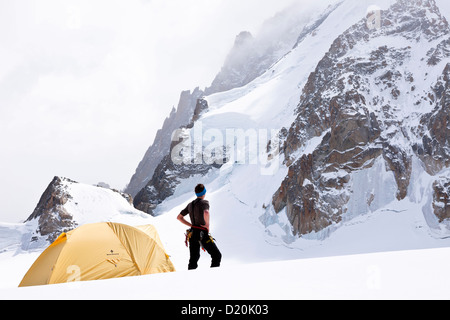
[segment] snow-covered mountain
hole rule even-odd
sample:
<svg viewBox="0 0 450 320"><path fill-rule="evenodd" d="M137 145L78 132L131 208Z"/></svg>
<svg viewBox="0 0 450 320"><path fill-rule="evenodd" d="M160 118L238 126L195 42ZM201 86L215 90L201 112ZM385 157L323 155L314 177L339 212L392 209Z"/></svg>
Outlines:
<svg viewBox="0 0 450 320"><path fill-rule="evenodd" d="M325 0L313 6L305 6L302 2L295 3L265 22L256 36L245 30L237 36L233 47L230 51L223 66L209 87L203 90L197 88L192 91L186 91L181 93L177 109L173 109L158 132L153 143L147 151L126 188L125 192L130 194L134 197L150 182L159 164L163 161L165 156L170 153L172 132L181 127L192 127L194 118L202 111L202 105L196 102L204 96L231 90L246 85L260 76L283 56L288 53L300 38L309 32L308 26L313 26L316 21L313 17L322 13L333 0Z"/></svg>
<svg viewBox="0 0 450 320"><path fill-rule="evenodd" d="M273 202L276 213L285 210L295 234L304 235L333 228L341 222L383 207L395 200L409 199L418 202L424 198L444 199L449 190L441 187L441 195L437 197L431 186L418 183L417 179L430 178L432 184L449 178L450 132L448 121L450 114L449 94L450 58L450 30L447 21L441 14L434 1L398 1L394 6L380 12L380 27L371 30L367 24L367 19L362 19L337 38L309 78L304 88L296 113L296 119L290 128L284 144L284 154L289 165L289 173L274 197ZM433 228L450 217L446 209L431 201L423 210ZM312 139L318 137L322 140L313 152L305 154L301 149ZM443 199L444 207L448 201Z"/></svg>
<svg viewBox="0 0 450 320"><path fill-rule="evenodd" d="M219 122L215 119L211 125L203 130L214 129L235 128L244 130L253 129L278 129L288 124L293 120L292 115L300 93L299 74L304 78L307 73L305 67L314 65L317 61L316 56L312 57L309 53L310 48L305 48L300 59L305 59L296 61L297 57L290 51L309 34L315 36L315 31L329 14L339 6L341 2L326 6L330 1L326 1L319 7L323 10L302 11L300 7L294 6L298 13L297 19L290 18L288 27L280 28L277 23L280 19L276 17L266 23L263 34L254 41L262 44L257 46L258 50L262 47L267 49L266 54L258 53L260 60L252 56L251 45L242 50L243 38L250 38L247 32L238 35L235 45L221 70L210 88L205 89L205 92L218 92L197 99L197 107L191 102L193 112L189 121L183 128L192 129L207 123L204 118L199 119L199 115L203 112L210 116L212 110L217 108L215 102L229 116L225 118L221 114ZM154 152L157 157L162 152L154 150L148 152L139 166L127 190L131 194L135 195L134 203L136 207L151 214L160 203L174 194L180 179L186 179L195 175L203 175L214 167L201 161L194 164L182 165L173 162L171 156L176 140L165 150L165 156L158 164L154 164L153 176L139 179L142 190L133 194L136 176L144 177L140 172L143 163L148 162ZM256 101L241 101L241 98L254 97L270 99L264 105L256 106ZM284 74L290 74L290 78L284 79L285 83L280 83L266 92L266 82L268 86L277 82L277 77ZM283 44L278 47L277 54L273 54L273 45L268 45L268 34L272 34L271 40ZM263 74L254 80L256 74L242 60L248 57L250 65L258 66L258 74ZM233 106L233 103L240 103L237 112L230 113L222 106ZM252 112L258 119L246 121L246 112ZM218 79L225 78L224 74L228 75L229 82L218 86ZM286 37L286 32L289 28L298 30L298 36L293 38L290 31ZM280 16L292 16L293 7L289 9ZM268 124L278 117L280 121L275 126ZM267 69L273 66L281 71L276 73L272 67L271 75ZM275 64L279 59L288 61ZM166 132L166 137L175 132ZM271 120L262 122L262 118ZM222 91L225 87L231 90ZM266 63L269 59L273 64ZM290 72L297 69L298 73ZM278 104L276 99L282 99ZM142 184L145 179L148 184ZM316 13L311 16L312 11Z"/></svg>
<svg viewBox="0 0 450 320"><path fill-rule="evenodd" d="M42 250L57 238L61 233L66 232L84 224L107 221L127 223L133 225L145 224L148 220L148 216L132 207L129 195L111 189L79 183L63 177L55 177L44 192L34 211L23 224L0 224L0 251L13 251Z"/></svg>
<svg viewBox="0 0 450 320"><path fill-rule="evenodd" d="M166 201L184 195L200 180L210 184L220 180L221 193L233 193L237 205L227 204L230 209L245 203L246 210L265 225L267 232L290 243L300 236L307 239L323 239L349 221L403 201L413 203L410 207L424 215L428 228L438 237L448 237L449 201L449 110L450 30L447 20L440 11L440 6L448 13L448 5L433 0L395 1L379 1L368 9L365 3L352 0L335 2L304 26L293 49L256 79L243 86L201 98L202 111L197 114L195 120L176 136L166 157L159 165L147 186L141 190L134 200L136 206L154 216L167 212ZM281 154L276 153L278 139L281 145ZM176 163L173 156L180 156L182 161ZM275 234L270 230L282 229Z"/></svg>
<svg viewBox="0 0 450 320"><path fill-rule="evenodd" d="M305 27L315 20L311 21L311 17L323 11L332 1L326 0L313 6L307 6L303 3L299 2L294 3L265 22L256 36L247 31L241 32L236 38L234 46L228 55L222 68L213 81L210 87L205 89L205 95L209 95L220 92L228 91L246 85L264 73L275 63L282 57L289 52L305 31Z"/></svg>

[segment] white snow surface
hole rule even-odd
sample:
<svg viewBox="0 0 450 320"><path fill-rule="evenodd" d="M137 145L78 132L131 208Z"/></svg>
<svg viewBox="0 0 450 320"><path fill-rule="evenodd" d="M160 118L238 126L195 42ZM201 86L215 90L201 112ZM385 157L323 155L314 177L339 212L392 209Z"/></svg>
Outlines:
<svg viewBox="0 0 450 320"><path fill-rule="evenodd" d="M450 240L437 237L428 226L420 206L410 201L394 202L383 208L345 222L324 240L290 239L291 243L281 240L287 229L282 227L282 217L278 217L280 223L272 225L266 230L259 216L254 216L254 203L243 203L253 197L251 193L237 201L237 195L229 191L230 185L219 186L216 178L207 196L211 203L212 221L211 231L223 255L222 267L214 270L209 269L210 259L203 251L198 270L187 272L189 253L184 243L184 228L175 218L192 196L184 195L165 202L164 206L170 209L165 214L155 218L139 213L121 213L125 206L118 198L111 202L110 214L101 216L100 221L113 221L134 225L152 224L156 226L166 250L178 271L172 274L163 274L129 278L45 286L32 288L16 288L23 276L42 250L27 252L14 247L0 254L0 299L185 299L184 290L194 279L201 277L210 290L193 290L190 299L383 299L450 298L450 280L445 275L450 265ZM91 204L93 209L105 194L102 189L96 196L88 185L76 184L81 195L90 190L90 198L78 199L79 207L86 208ZM235 180L236 187L244 182ZM261 193L256 189L252 189L254 193Z"/></svg>
<svg viewBox="0 0 450 320"><path fill-rule="evenodd" d="M19 299L84 300L88 299L135 300L186 300L186 288L191 288L193 282L198 282L199 277L209 290L190 290L188 300L275 300L342 299L399 299L431 299L450 299L450 279L445 276L449 266L450 248L425 250L390 252L371 254L263 263L224 267L217 269L190 271L180 271L175 273L97 281L70 283L57 285L16 289L0 289L0 299Z"/></svg>
<svg viewBox="0 0 450 320"><path fill-rule="evenodd" d="M272 197L289 171L280 161L279 169L272 175L262 175L260 165L240 165L228 164L202 177L196 177L183 181L177 188L176 193L157 208L157 217L148 216L135 209L119 194L109 190L81 184L66 183L72 198L65 206L79 224L111 221L134 225L155 224L166 250L177 269L176 273L28 288L17 288L24 274L43 250L23 251L20 242L37 226L32 224L0 224L0 299L186 299L185 290L200 276L208 286L208 290L190 290L190 299L421 299L450 298L450 279L445 276L450 266L450 228L439 223L432 213L431 183L441 176L450 176L449 168L432 177L421 168L419 160L415 159L408 196L402 202L395 198L396 183L392 173L387 171L383 162L378 162L370 168L354 172L351 177L349 212L339 224L335 224L320 233L299 238L292 236L291 228L284 211L277 215L271 207ZM259 78L244 87L206 97L210 110L201 116L202 129L279 129L290 126L303 88L310 74L336 38L366 15L367 2L358 0L345 0L318 29ZM209 270L209 256L203 252L198 271L186 271L189 253L184 244L185 227L176 220L177 215L193 198L192 188L200 179L208 188L207 198L211 204L211 231L223 256L222 268ZM298 155L312 152L322 140L320 136L308 142ZM446 18L450 16L450 6L447 0L436 0ZM394 2L390 0L374 0L370 4L385 9ZM373 193L375 197L368 204L367 200Z"/></svg>

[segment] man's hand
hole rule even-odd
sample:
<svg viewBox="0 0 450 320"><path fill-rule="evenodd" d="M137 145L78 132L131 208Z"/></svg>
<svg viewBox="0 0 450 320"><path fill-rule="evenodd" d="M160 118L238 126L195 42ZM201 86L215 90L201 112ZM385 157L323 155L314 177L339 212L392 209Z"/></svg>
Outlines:
<svg viewBox="0 0 450 320"><path fill-rule="evenodd" d="M177 218L177 220L178 220L183 224L191 228L192 226L193 225L186 220L185 219L183 215L179 214Z"/></svg>

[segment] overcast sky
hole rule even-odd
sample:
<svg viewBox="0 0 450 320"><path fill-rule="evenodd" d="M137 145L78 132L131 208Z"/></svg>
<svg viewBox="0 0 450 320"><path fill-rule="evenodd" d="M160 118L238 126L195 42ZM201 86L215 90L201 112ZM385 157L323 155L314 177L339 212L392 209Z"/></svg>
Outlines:
<svg viewBox="0 0 450 320"><path fill-rule="evenodd" d="M30 215L44 190L55 175L67 177L80 182L92 184L103 181L118 189L124 188L171 108L177 105L180 91L209 86L222 65L239 31L247 30L256 33L262 22L296 0L19 0L0 0L0 222L20 222Z"/></svg>

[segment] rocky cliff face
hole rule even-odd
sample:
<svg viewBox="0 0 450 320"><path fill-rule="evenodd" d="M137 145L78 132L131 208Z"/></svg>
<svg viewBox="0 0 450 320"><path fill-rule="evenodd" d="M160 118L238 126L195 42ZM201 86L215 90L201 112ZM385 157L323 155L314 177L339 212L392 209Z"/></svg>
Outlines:
<svg viewBox="0 0 450 320"><path fill-rule="evenodd" d="M423 162L427 170L430 174L434 174L450 166L450 76L450 63L448 63L442 75L439 79L437 83L429 93L428 97L431 104L435 106L432 112L424 115L421 119L418 131L422 138L421 141L413 145L413 149ZM447 57L450 57L450 53L447 53Z"/></svg>
<svg viewBox="0 0 450 320"><path fill-rule="evenodd" d="M347 215L352 215L351 200L355 193L363 196L368 209L380 200L380 195L372 191L369 181L363 191L354 189L353 180L355 173L370 169L376 165L392 174L395 180L395 196L399 201L406 197L410 183L413 157L419 157L429 173L434 174L449 166L448 78L449 62L449 26L433 0L400 0L388 10L381 12L380 28L368 28L367 19L363 19L335 40L328 52L311 75L305 87L296 112L297 118L290 128L283 149L290 172L273 198L273 206L277 213L285 209L296 235L303 235L320 231L339 222ZM312 154L304 154L302 150L306 142L315 137L321 137L321 143ZM435 199L445 199L446 183L435 183ZM436 214L441 217L446 215L438 203Z"/></svg>
<svg viewBox="0 0 450 320"><path fill-rule="evenodd" d="M434 195L433 200L433 209L435 214L438 218L440 223L444 222L446 220L450 219L450 179L441 178L433 183L433 191Z"/></svg>
<svg viewBox="0 0 450 320"><path fill-rule="evenodd" d="M74 229L83 224L104 221L108 221L119 213L128 214L131 216L140 214L132 207L131 200L131 196L115 190L98 186L93 186L81 184L67 178L59 177L55 176L41 197L34 211L25 222L24 226L28 231L24 233L22 241L22 249L38 248L54 241L60 234Z"/></svg>
<svg viewBox="0 0 450 320"><path fill-rule="evenodd" d="M45 237L47 241L52 242L63 232L66 232L77 227L77 223L73 221L73 216L63 207L72 196L68 192L67 188L63 183L63 181L74 183L74 182L68 179L57 177L55 177L44 192L35 209L26 222L30 222L34 220L38 220L38 228L33 236L35 241L40 236Z"/></svg>
<svg viewBox="0 0 450 320"><path fill-rule="evenodd" d="M127 187L125 188L125 192L130 194L134 197L147 185L152 178L157 167L168 153L170 150L172 133L178 128L189 125L192 122L197 105L198 100L205 94L197 87L192 93L189 91L182 92L180 98L177 110L173 109L169 117L165 121L161 129L157 133L154 141L147 151L137 168Z"/></svg>
<svg viewBox="0 0 450 320"><path fill-rule="evenodd" d="M203 159L198 163L194 163L194 160L188 162L178 163L174 162L172 155L175 146L183 141L184 138L190 141L191 138L181 135L179 140L175 139L178 137L172 137L172 133L177 132L175 130L166 138L170 143L165 155L159 162L153 172L152 178L147 183L137 194L133 201L135 208L151 215L154 215L154 211L158 205L166 199L174 194L179 182L192 176L199 175L206 175L211 168L219 166L211 165L204 163ZM176 128L182 131L185 135L190 136L190 131L193 127L195 122L204 111L208 109L208 105L206 101L200 98L197 101L193 110L189 124L182 127ZM152 161L156 160L153 156Z"/></svg>

